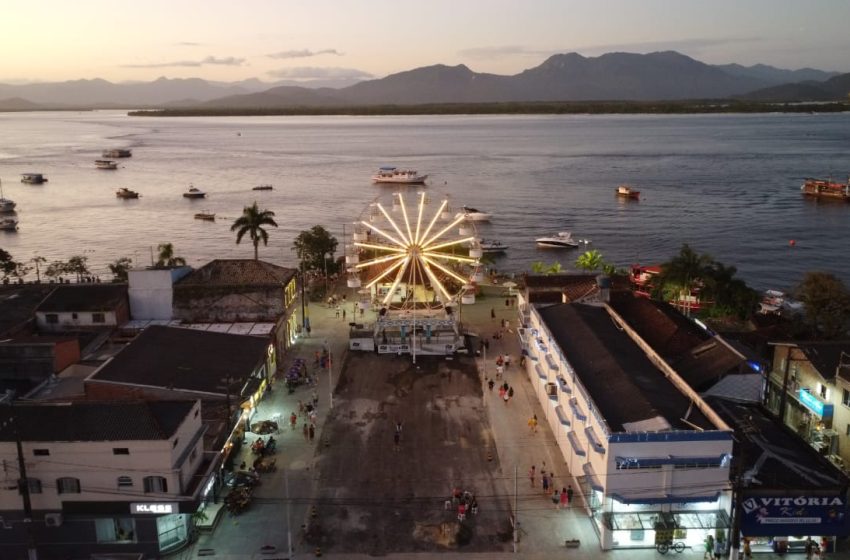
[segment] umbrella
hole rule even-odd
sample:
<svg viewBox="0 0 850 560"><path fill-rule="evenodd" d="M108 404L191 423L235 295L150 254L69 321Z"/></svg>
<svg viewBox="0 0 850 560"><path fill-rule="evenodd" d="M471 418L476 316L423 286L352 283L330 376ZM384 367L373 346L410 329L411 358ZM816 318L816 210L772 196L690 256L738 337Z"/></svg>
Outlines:
<svg viewBox="0 0 850 560"><path fill-rule="evenodd" d="M503 287L507 287L508 289L508 295L512 295L512 289L518 286L517 285L516 283L511 281L509 281L502 284Z"/></svg>

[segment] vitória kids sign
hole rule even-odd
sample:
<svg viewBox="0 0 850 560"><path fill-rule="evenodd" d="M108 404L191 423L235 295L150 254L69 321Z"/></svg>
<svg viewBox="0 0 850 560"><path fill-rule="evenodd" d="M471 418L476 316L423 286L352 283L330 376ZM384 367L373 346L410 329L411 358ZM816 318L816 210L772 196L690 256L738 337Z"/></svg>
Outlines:
<svg viewBox="0 0 850 560"><path fill-rule="evenodd" d="M805 496L787 497L754 496L744 498L742 505L742 518L741 528L744 535L751 536L767 536L814 535L821 536L844 535L848 534L847 519L847 499L842 496Z"/></svg>

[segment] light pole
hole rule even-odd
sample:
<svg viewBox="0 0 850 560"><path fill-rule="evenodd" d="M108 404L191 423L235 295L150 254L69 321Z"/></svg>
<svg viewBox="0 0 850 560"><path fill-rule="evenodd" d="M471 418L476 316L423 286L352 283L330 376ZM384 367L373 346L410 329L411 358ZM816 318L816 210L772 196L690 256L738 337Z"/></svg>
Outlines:
<svg viewBox="0 0 850 560"><path fill-rule="evenodd" d="M329 344L327 338L324 341L324 346L327 353L328 361L329 397L329 409L333 408L333 372L332 357L332 353L330 349Z"/></svg>

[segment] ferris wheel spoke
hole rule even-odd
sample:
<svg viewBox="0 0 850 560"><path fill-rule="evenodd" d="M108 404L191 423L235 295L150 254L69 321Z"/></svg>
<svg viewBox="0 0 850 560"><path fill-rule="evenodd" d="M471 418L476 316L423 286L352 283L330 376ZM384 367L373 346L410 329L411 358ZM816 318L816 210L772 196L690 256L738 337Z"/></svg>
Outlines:
<svg viewBox="0 0 850 560"><path fill-rule="evenodd" d="M395 279L383 301L383 304L386 305L392 297L394 293L402 279L412 257L408 255L402 262L403 264L399 269Z"/></svg>
<svg viewBox="0 0 850 560"><path fill-rule="evenodd" d="M371 266L375 264L379 264L392 261L392 260L405 258L408 255L400 255L388 255L374 259L371 259L357 264L353 267L358 269L362 268L366 268L367 266Z"/></svg>
<svg viewBox="0 0 850 560"><path fill-rule="evenodd" d="M404 258L400 259L400 260L389 267L375 278L368 283L365 287L370 288L376 284L381 280L390 274L405 262Z"/></svg>
<svg viewBox="0 0 850 560"><path fill-rule="evenodd" d="M422 235L418 240L420 242L427 238L430 232L434 225L440 217L448 203L448 199L444 199L441 204L437 211L432 218L428 226L425 231Z"/></svg>
<svg viewBox="0 0 850 560"><path fill-rule="evenodd" d="M420 195L420 199L418 215L417 219L415 235L413 238L414 244L419 243L420 239L420 231L421 225L425 204L424 205L425 193L421 191Z"/></svg>
<svg viewBox="0 0 850 560"><path fill-rule="evenodd" d="M462 215L453 220L453 221L439 232L431 237L421 244L425 248L443 235L450 230L455 227L462 222L466 218Z"/></svg>
<svg viewBox="0 0 850 560"><path fill-rule="evenodd" d="M394 247L387 245L379 245L360 242L356 242L353 244L357 247L377 250L388 251L393 251L399 253L406 253L406 249L401 247Z"/></svg>
<svg viewBox="0 0 850 560"><path fill-rule="evenodd" d="M408 216L406 205L404 201L404 197L398 192L398 196L400 203L400 205L404 219L407 232L408 232L408 239L413 241L413 236Z"/></svg>
<svg viewBox="0 0 850 560"><path fill-rule="evenodd" d="M445 303L451 302L451 297L447 289L428 266L425 266L424 269L427 275L430 280L437 288L441 296L441 300Z"/></svg>
<svg viewBox="0 0 850 560"><path fill-rule="evenodd" d="M377 206L403 241L404 241L403 245L409 245L411 242L411 238L409 235L407 238L389 214L380 203Z"/></svg>
<svg viewBox="0 0 850 560"><path fill-rule="evenodd" d="M401 247L404 247L408 245L408 243L400 241L396 239L392 236L379 228L370 223L365 221L361 221L362 224L379 234L393 243Z"/></svg>
<svg viewBox="0 0 850 560"><path fill-rule="evenodd" d="M439 259L444 259L468 264L478 263L477 259L469 257L462 257L443 253L428 251L424 251L422 254L427 257Z"/></svg>
<svg viewBox="0 0 850 560"><path fill-rule="evenodd" d="M432 250L448 247L467 242L474 241L476 237L465 237L465 238L449 241L442 243L434 245L435 244L424 245L422 249L429 251L434 251Z"/></svg>
<svg viewBox="0 0 850 560"><path fill-rule="evenodd" d="M422 255L421 258L427 263L448 275L455 279L463 285L467 283L467 279L462 277L458 275L454 272L426 256Z"/></svg>

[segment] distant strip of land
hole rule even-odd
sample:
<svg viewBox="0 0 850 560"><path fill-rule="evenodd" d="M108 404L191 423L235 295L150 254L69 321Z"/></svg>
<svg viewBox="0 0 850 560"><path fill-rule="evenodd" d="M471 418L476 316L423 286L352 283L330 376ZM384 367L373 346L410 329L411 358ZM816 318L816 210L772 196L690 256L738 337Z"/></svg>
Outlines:
<svg viewBox="0 0 850 560"><path fill-rule="evenodd" d="M537 102L388 105L333 107L310 107L306 106L275 108L262 107L250 108L183 108L131 111L130 116L180 117L203 116L290 116L335 115L446 115L505 114L709 114L742 113L832 113L850 111L850 103L841 102L823 103L772 103L739 101L683 102L670 101L656 102L607 102Z"/></svg>

